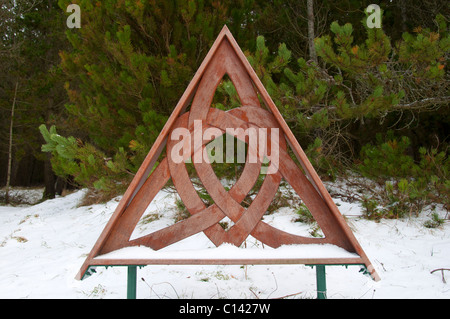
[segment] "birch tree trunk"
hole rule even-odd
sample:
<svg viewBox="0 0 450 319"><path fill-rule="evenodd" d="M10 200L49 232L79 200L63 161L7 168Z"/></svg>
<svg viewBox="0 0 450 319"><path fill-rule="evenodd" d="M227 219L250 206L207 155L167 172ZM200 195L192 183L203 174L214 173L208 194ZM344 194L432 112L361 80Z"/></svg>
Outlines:
<svg viewBox="0 0 450 319"><path fill-rule="evenodd" d="M14 97L11 112L10 128L9 137L9 141L8 160L7 175L6 188L5 201L7 205L9 202L9 192L11 176L12 158L12 153L13 133L14 117L16 100L18 87L18 80L16 83Z"/></svg>

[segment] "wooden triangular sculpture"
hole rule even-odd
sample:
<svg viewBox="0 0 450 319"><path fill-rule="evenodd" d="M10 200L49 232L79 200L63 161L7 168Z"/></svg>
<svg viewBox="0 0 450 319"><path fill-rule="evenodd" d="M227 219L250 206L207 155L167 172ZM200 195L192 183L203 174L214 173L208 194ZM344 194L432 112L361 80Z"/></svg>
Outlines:
<svg viewBox="0 0 450 319"><path fill-rule="evenodd" d="M111 218L81 268L76 278L81 280L90 266L103 265L196 264L231 264L225 260L197 261L194 255L191 260L153 260L137 257L130 259L107 259L98 257L125 247L144 246L158 250L202 231L217 247L226 242L238 246L250 235L274 249L284 245L319 244L330 244L340 247L353 254L354 258L297 259L297 263L312 264L364 264L374 280L379 280L378 275L350 229L291 131L229 30L225 25L164 127L128 188ZM250 161L248 157L239 180L228 192L224 189L208 161L195 159L199 154L201 159L206 144L218 137L217 132L224 134L230 132L250 146L248 135L238 135L239 130L260 129L270 130L264 145L266 150L271 149L271 154L263 153L272 162L277 152L277 162L274 169L266 175L258 194L247 209L242 207L241 203L254 185L261 171L262 157L256 155L256 160ZM324 238L311 238L294 235L274 228L261 220L276 193L282 178L289 183L311 212L324 234ZM171 180L191 216L173 225L142 237L131 240L131 235L142 215L157 193ZM215 91L226 73L235 86L242 105L229 111L224 111L211 107ZM199 123L202 133L214 127L216 134L206 138L204 133L200 142L186 138L186 143L193 146L181 161L174 159L175 147L179 146L172 136L174 130L190 132L193 137ZM194 167L202 183L214 201L213 205L206 207L193 186L184 163L187 158L194 158ZM226 215L235 223L227 232L219 223ZM298 167L288 154L288 145L303 168ZM165 147L167 155L153 168ZM254 264L259 262L240 259L237 264L249 263ZM267 138L278 133L277 138ZM261 100L266 108L261 107Z"/></svg>

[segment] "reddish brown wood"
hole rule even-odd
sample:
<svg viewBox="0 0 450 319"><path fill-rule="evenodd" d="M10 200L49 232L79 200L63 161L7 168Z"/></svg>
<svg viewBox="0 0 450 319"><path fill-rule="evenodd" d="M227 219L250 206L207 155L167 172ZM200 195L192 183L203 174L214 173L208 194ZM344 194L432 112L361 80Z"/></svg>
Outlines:
<svg viewBox="0 0 450 319"><path fill-rule="evenodd" d="M180 100L118 206L81 268L76 279L81 279L90 265L197 264L277 264L281 263L328 264L365 264L374 279L379 280L378 275L340 213L308 159L259 79L229 31L225 26ZM244 208L241 203L253 187L260 173L261 163L259 158L252 164L248 155L243 172L234 186L228 192L222 185L208 162L194 162L194 167L205 189L213 199L214 204L208 207L201 200L190 179L184 162L175 162L171 155L176 142L170 139L171 133L178 128L185 128L194 137L194 121L201 121L203 130L216 127L223 135L227 129L268 129L268 134L274 134L278 128L278 145L272 145L269 137L265 148L278 150L279 160L278 169L275 173L267 175L257 195L248 207ZM140 245L159 250L202 231L217 247L225 242L240 246L249 235L274 248L291 244L311 244L326 243L335 245L357 254L359 258L335 258L317 259L313 258L267 259L258 260L225 258L221 259L155 260L137 258L129 259L105 259L97 257L121 248ZM288 182L310 210L323 232L325 238L308 238L284 232L263 222L262 218L276 194L282 179ZM142 215L155 196L166 184L170 178L191 216L187 219L143 237L131 240L132 233ZM211 107L215 92L225 74L229 76L237 90L242 106L226 112ZM209 140L202 140L198 146L191 141L191 158L201 155ZM226 215L235 223L227 232L218 224ZM297 166L288 154L288 145L296 156L303 169ZM165 147L166 155L157 165L157 160ZM235 135L241 140L250 145L248 137ZM264 102L266 109L261 108L260 99ZM190 103L190 112L185 112Z"/></svg>
<svg viewBox="0 0 450 319"><path fill-rule="evenodd" d="M315 265L363 265L364 263L362 259L358 257L353 258L292 258L254 259L234 258L212 259L144 259L137 258L132 260L131 264L136 266L155 265L273 265L277 264L284 265L294 264ZM105 266L112 265L123 266L130 265L130 260L122 259L103 259L97 258L92 261L91 266Z"/></svg>

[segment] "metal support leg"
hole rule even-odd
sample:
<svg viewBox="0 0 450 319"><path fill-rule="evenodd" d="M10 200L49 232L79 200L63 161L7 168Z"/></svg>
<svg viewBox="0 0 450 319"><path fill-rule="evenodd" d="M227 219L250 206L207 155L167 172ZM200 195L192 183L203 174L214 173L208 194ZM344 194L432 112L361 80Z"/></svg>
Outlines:
<svg viewBox="0 0 450 319"><path fill-rule="evenodd" d="M136 289L137 283L137 266L128 266L127 287L127 299L136 299L136 293L137 287Z"/></svg>
<svg viewBox="0 0 450 319"><path fill-rule="evenodd" d="M317 299L327 299L326 292L326 278L325 265L316 265L316 272L317 292Z"/></svg>

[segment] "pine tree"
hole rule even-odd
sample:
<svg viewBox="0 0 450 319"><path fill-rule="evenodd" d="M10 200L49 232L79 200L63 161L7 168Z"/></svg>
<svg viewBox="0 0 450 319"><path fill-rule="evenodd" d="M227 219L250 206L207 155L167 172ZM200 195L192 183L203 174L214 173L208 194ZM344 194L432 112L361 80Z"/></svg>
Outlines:
<svg viewBox="0 0 450 319"><path fill-rule="evenodd" d="M403 113L407 111L418 115L422 112L434 112L438 110L448 114L448 104L450 100L448 93L448 78L444 65L449 53L447 28L443 16L438 16L436 20L439 26L439 33L417 27L415 36L408 33L403 34L404 40L393 44L382 28L368 29L364 18L362 23L366 31L366 39L361 43L356 43L353 36L354 26L349 23L342 25L334 21L330 27L331 34L316 38L317 55L321 58L319 66L300 57L296 62L287 48L281 46L276 58L270 55L262 37L257 40L257 49L253 57L249 58L292 129L307 150L311 159L318 169L333 175L333 168L341 166L350 167L357 157L358 147L374 139L376 133L385 129L380 123L408 128L413 122L408 119L403 119ZM421 144L411 146L417 153ZM276 60L285 62L276 68Z"/></svg>
<svg viewBox="0 0 450 319"><path fill-rule="evenodd" d="M179 0L165 1L126 1L108 0L103 2L79 1L82 17L82 28L67 31L66 35L73 49L61 52L61 66L68 78L65 85L70 101L66 106L70 122L78 132L64 139L54 134L47 135L43 150L52 153L54 169L60 175L66 176L71 175L81 186L100 189L112 193L125 178L130 179L139 167L186 87L224 24L232 19L229 28L239 30L244 22L249 27L238 33L248 41L252 23L244 12L255 5L254 1L234 1L226 4L218 1L184 1ZM58 143L71 145L75 152L65 157L57 147ZM59 6L64 10L71 1L59 0ZM65 162L70 157L74 158L76 165ZM88 164L97 169L88 170ZM90 151L94 156L88 157Z"/></svg>

